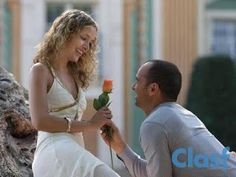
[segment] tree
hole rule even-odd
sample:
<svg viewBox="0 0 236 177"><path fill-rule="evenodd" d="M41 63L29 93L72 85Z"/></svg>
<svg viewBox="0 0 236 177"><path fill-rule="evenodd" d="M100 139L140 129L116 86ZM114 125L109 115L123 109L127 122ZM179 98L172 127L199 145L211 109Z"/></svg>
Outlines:
<svg viewBox="0 0 236 177"><path fill-rule="evenodd" d="M235 65L232 59L225 55L215 55L211 56L208 56L197 59L193 67L192 78L188 94L186 107L198 116L205 124L208 129L226 146L228 146L232 149L236 149L236 143L235 139L236 129L236 108L235 110L236 102L236 76Z"/></svg>
<svg viewBox="0 0 236 177"><path fill-rule="evenodd" d="M17 83L12 74L8 73L4 68L0 67L0 131L0 158L1 156L0 165L0 177L28 177L33 176L31 167L32 165L33 154L35 150L36 140L36 130L31 126L27 97L27 91L21 86Z"/></svg>

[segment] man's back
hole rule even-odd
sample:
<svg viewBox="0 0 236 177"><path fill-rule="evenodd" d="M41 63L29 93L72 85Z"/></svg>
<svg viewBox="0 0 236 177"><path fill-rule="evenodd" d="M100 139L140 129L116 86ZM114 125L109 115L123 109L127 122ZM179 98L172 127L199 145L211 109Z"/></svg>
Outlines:
<svg viewBox="0 0 236 177"><path fill-rule="evenodd" d="M150 131L151 127L155 128L153 135L157 135L164 134L164 136L158 137L153 137L149 140L158 141L158 145L154 151L159 153L156 157L156 165L165 168L169 165L169 169L172 169L172 176L175 177L232 177L236 176L236 159L229 157L229 153L225 147L209 132L201 121L192 113L181 106L173 102L172 102L159 105L156 110L153 111L143 123L141 129L141 142L147 161L150 156L150 150L146 151L148 142L146 137L142 135L146 133L145 129ZM166 148L168 148L169 155L167 155L166 151L158 151L161 149L160 144ZM159 174L166 177L163 170L163 174ZM154 124L157 126L149 126ZM155 163L153 159L151 163Z"/></svg>

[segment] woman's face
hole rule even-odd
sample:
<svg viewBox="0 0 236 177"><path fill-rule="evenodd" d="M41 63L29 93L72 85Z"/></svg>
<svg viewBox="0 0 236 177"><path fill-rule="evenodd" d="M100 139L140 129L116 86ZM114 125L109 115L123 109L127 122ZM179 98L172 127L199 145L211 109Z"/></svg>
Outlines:
<svg viewBox="0 0 236 177"><path fill-rule="evenodd" d="M97 37L97 31L95 27L93 26L85 26L79 33L72 35L71 39L68 42L67 41L63 50L64 56L68 61L73 62L78 62L79 59L94 45Z"/></svg>

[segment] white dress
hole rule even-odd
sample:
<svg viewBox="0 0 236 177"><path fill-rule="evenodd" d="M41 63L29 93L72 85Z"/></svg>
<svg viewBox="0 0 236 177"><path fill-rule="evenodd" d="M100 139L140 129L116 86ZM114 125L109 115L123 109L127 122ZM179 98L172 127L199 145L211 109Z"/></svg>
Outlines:
<svg viewBox="0 0 236 177"><path fill-rule="evenodd" d="M51 133L40 131L38 133L37 145L32 166L34 177L118 177L119 175L113 171L105 164L84 148L84 143L82 133L69 133L65 132L57 133ZM77 117L78 120L81 120L82 115L87 105L84 93L81 88L79 89L76 101L73 96L65 89L59 80L53 72L54 77L54 81L52 86L48 93L47 97L48 101L48 106L50 114L62 119L66 116L73 120Z"/></svg>

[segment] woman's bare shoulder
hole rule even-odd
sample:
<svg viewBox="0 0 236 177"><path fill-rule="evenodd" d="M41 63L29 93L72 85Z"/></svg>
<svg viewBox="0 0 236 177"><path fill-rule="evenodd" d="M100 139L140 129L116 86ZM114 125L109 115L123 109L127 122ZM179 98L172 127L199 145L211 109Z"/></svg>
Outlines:
<svg viewBox="0 0 236 177"><path fill-rule="evenodd" d="M36 63L31 67L30 72L31 77L35 78L44 79L48 80L50 84L53 80L53 77L49 68L46 64L40 63Z"/></svg>
<svg viewBox="0 0 236 177"><path fill-rule="evenodd" d="M37 84L35 85L40 84L47 85L47 89L48 91L51 86L52 86L53 80L54 80L49 67L48 66L48 65L41 63L37 63L33 65L32 66L30 70L30 78L31 84Z"/></svg>
<svg viewBox="0 0 236 177"><path fill-rule="evenodd" d="M37 73L41 73L41 74L45 73L45 74L49 72L49 69L47 65L42 63L36 63L33 65L32 66L30 70L32 72Z"/></svg>
<svg viewBox="0 0 236 177"><path fill-rule="evenodd" d="M45 77L51 80L53 77L50 69L49 66L43 63L36 63L33 65L32 66L30 70L30 74L33 75L39 76L38 75L45 78Z"/></svg>

